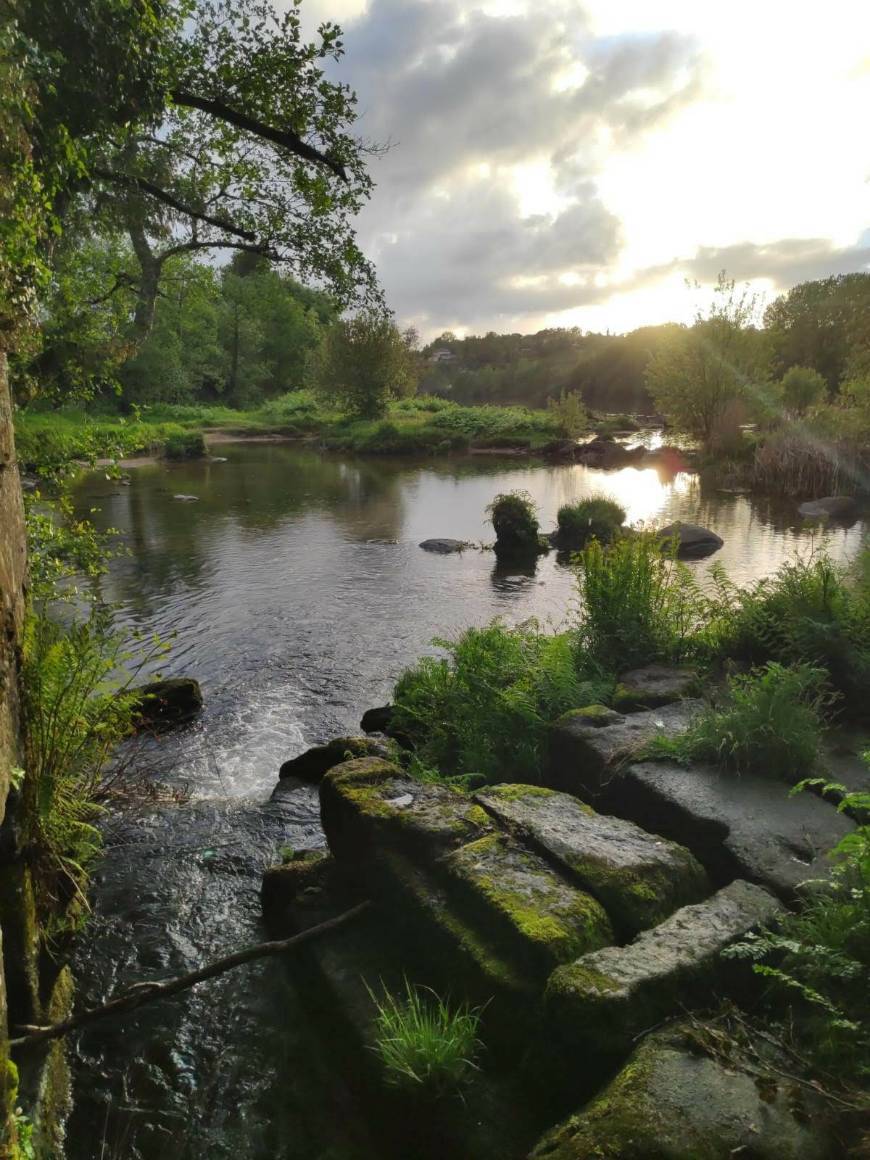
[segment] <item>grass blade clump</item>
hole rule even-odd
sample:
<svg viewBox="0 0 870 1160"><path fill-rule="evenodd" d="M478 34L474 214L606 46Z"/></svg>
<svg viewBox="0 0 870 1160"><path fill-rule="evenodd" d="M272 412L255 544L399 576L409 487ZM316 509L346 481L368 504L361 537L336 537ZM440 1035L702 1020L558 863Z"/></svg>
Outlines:
<svg viewBox="0 0 870 1160"><path fill-rule="evenodd" d="M398 1088L421 1091L436 1097L459 1089L477 1068L475 1061L482 1045L479 1039L480 1010L465 1004L453 1008L431 989L412 985L405 979L404 995L396 996L387 992L381 1002L372 996L377 1008L376 1031L374 1049L383 1064L387 1083Z"/></svg>
<svg viewBox="0 0 870 1160"><path fill-rule="evenodd" d="M546 550L546 545L542 545L539 533L539 523L533 500L527 492L515 491L497 495L486 510L496 534L495 554L500 559L514 559L534 557Z"/></svg>
<svg viewBox="0 0 870 1160"><path fill-rule="evenodd" d="M592 538L605 542L612 540L626 519L626 510L614 500L604 495L593 495L574 504L563 505L557 513L558 537L560 547L581 547Z"/></svg>
<svg viewBox="0 0 870 1160"><path fill-rule="evenodd" d="M655 737L648 750L648 755L673 757L679 760L712 762L736 773L753 773L796 781L812 772L817 764L824 725L824 713L831 703L824 671L804 665L788 667L770 661L764 668L729 679L729 703L722 709L710 708L702 712L680 737Z"/></svg>

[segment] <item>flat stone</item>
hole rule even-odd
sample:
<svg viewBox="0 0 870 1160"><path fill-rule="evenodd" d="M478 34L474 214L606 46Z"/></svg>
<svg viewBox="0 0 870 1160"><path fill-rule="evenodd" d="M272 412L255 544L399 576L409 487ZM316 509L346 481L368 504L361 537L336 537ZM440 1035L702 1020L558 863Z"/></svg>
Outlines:
<svg viewBox="0 0 870 1160"><path fill-rule="evenodd" d="M504 834L491 834L454 851L438 866L438 873L445 877L451 897L474 919L474 925L493 938L505 956L517 963L524 973L540 976L541 982L555 966L613 941L613 930L604 909L588 893L573 886L540 857Z"/></svg>
<svg viewBox="0 0 870 1160"><path fill-rule="evenodd" d="M830 518L847 517L855 513L856 503L854 498L846 496L833 496L803 503L798 508L800 514L812 518Z"/></svg>
<svg viewBox="0 0 870 1160"><path fill-rule="evenodd" d="M744 1156L759 1160L832 1160L841 1154L832 1141L820 1101L803 1087L771 1072L759 1084L757 1061L747 1060L734 1047L726 1064L701 1051L691 1025L680 1024L646 1037L617 1076L589 1105L547 1134L531 1154L531 1160L707 1160L731 1160ZM782 1074L790 1069L788 1060L775 1060Z"/></svg>
<svg viewBox="0 0 870 1160"><path fill-rule="evenodd" d="M586 797L597 798L620 764L637 756L642 747L658 733L673 735L684 732L694 714L704 706L700 700L688 699L652 710L633 713L626 716L609 714L590 721L588 709L571 711L557 720L551 730L550 757L546 776L549 786Z"/></svg>
<svg viewBox="0 0 870 1160"><path fill-rule="evenodd" d="M294 777L307 782L317 782L333 767L349 759L367 756L378 757L389 760L394 756L393 748L388 741L380 741L364 737L341 737L330 740L327 744L312 747L298 756L283 763L279 772L279 779Z"/></svg>
<svg viewBox="0 0 870 1160"><path fill-rule="evenodd" d="M619 679L614 696L614 706L617 710L628 712L640 709L651 709L698 695L698 672L689 666L669 666L661 664L652 664L624 673Z"/></svg>
<svg viewBox="0 0 870 1160"><path fill-rule="evenodd" d="M854 828L854 823L827 801L808 791L791 796L787 786L778 780L749 775L737 776L710 765L681 766L672 762L644 762L628 765L608 786L604 799L611 810L688 847L718 882L737 876L759 883L790 901L801 882L825 877L831 869L826 853Z"/></svg>
<svg viewBox="0 0 870 1160"><path fill-rule="evenodd" d="M461 845L481 837L492 830L492 823L483 809L461 794L443 786L416 781L404 774L398 766L377 757L364 757L345 762L332 768L320 783L321 820L331 849L339 860L358 861L377 858L381 849L389 847L411 851L415 858L434 859Z"/></svg>
<svg viewBox="0 0 870 1160"><path fill-rule="evenodd" d="M659 530L658 534L665 546L672 540L677 540L677 553L678 557L699 558L712 554L723 546L724 540L714 532L699 525L677 521Z"/></svg>
<svg viewBox="0 0 870 1160"><path fill-rule="evenodd" d="M467 549L470 545L465 541L447 538L433 538L422 541L419 545L423 550L440 554L447 554L461 552Z"/></svg>
<svg viewBox="0 0 870 1160"><path fill-rule="evenodd" d="M638 826L621 818L598 814L573 796L532 786L500 785L476 793L475 798L499 824L536 850L600 902L623 937L631 937L643 929L658 924L679 907L698 901L709 893L710 885L705 872L690 852L682 846L646 832Z"/></svg>
<svg viewBox="0 0 870 1160"><path fill-rule="evenodd" d="M709 1000L712 987L721 983L731 963L720 955L724 948L775 917L781 908L777 900L761 887L738 879L701 903L681 908L662 924L645 931L626 947L612 946L587 954L573 963L556 968L548 981L545 998L551 1020L564 1036L592 1044L607 1053L617 1051L637 1034L683 1006Z"/></svg>

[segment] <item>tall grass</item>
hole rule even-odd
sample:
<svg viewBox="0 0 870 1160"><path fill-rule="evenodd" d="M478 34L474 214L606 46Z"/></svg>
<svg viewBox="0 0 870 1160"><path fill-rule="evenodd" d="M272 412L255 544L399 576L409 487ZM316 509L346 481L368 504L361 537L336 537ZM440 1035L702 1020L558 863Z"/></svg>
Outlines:
<svg viewBox="0 0 870 1160"><path fill-rule="evenodd" d="M412 985L406 979L404 995L397 996L387 993L381 1002L373 997L377 1007L377 1016L374 1048L384 1068L387 1083L410 1092L419 1091L435 1098L459 1089L477 1068L476 1060L482 1045L479 1039L480 1011L465 1004L453 1008L431 989Z"/></svg>
<svg viewBox="0 0 870 1160"><path fill-rule="evenodd" d="M561 546L570 547L581 547L590 539L594 538L604 542L612 540L626 519L626 511L618 502L604 495L592 495L573 504L566 504L559 508L557 515L558 538Z"/></svg>
<svg viewBox="0 0 870 1160"><path fill-rule="evenodd" d="M663 554L658 536L653 532L642 532L606 547L597 541L589 543L578 559L578 581L581 603L578 637L580 648L602 667L615 672L657 660L678 662L691 654L704 601L690 572L676 560L674 552Z"/></svg>
<svg viewBox="0 0 870 1160"><path fill-rule="evenodd" d="M653 756L668 756L683 761L705 761L714 763L737 774L750 773L796 782L814 772L819 759L821 740L825 724L824 716L831 703L825 671L803 665L786 667L771 661L764 668L729 679L728 703L721 709L709 708L700 713L681 736L657 736L650 744L648 753Z"/></svg>

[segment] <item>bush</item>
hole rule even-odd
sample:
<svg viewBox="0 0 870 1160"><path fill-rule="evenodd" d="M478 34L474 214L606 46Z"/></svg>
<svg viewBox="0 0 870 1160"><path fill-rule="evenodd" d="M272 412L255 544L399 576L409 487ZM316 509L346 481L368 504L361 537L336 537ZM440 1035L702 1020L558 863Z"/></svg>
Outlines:
<svg viewBox="0 0 870 1160"><path fill-rule="evenodd" d="M199 432L189 431L185 431L169 435L164 444L164 454L167 459L176 460L183 460L203 457L206 453L206 447L203 435Z"/></svg>
<svg viewBox="0 0 870 1160"><path fill-rule="evenodd" d="M498 494L486 510L496 534L495 553L502 558L519 558L539 555L541 548L539 533L539 525L534 504L528 493L520 491Z"/></svg>
<svg viewBox="0 0 870 1160"><path fill-rule="evenodd" d="M476 1068L475 1060L482 1046L479 1039L480 1012L466 1004L452 1008L432 990L411 985L406 979L404 996L398 998L388 992L382 1001L374 1000L378 1009L374 1049L383 1064L388 1084L411 1091L422 1091L431 1096L436 1097L455 1090L465 1083Z"/></svg>
<svg viewBox="0 0 870 1160"><path fill-rule="evenodd" d="M558 399L548 399L548 409L556 420L560 433L569 438L575 438L587 430L589 426L589 419L588 414L580 396L577 392L567 392L563 390Z"/></svg>
<svg viewBox="0 0 870 1160"><path fill-rule="evenodd" d="M581 547L588 539L593 538L606 542L614 537L626 518L626 512L617 502L605 496L595 495L571 505L563 505L557 513L558 536L561 545L567 547Z"/></svg>
<svg viewBox="0 0 870 1160"><path fill-rule="evenodd" d="M655 756L670 756L682 761L700 761L713 762L735 773L753 773L795 782L813 772L818 761L825 711L831 702L824 671L806 666L786 667L772 661L762 669L729 679L729 703L722 709L707 709L697 716L685 733L677 737L659 736L651 744L649 752Z"/></svg>
<svg viewBox="0 0 870 1160"><path fill-rule="evenodd" d="M793 414L800 416L813 407L823 402L827 394L827 383L824 377L814 369L802 366L792 366L785 374L779 384L779 393L786 409Z"/></svg>
<svg viewBox="0 0 870 1160"><path fill-rule="evenodd" d="M447 778L477 775L488 781L539 781L541 762L546 750L548 725L561 713L608 697L613 687L596 669L580 665L572 634L545 635L532 623L511 630L498 624L468 630L455 642L437 641L450 655L445 659L424 658L401 676L395 688L393 727L412 741L418 762Z"/></svg>
<svg viewBox="0 0 870 1160"><path fill-rule="evenodd" d="M705 602L691 574L675 557L676 547L664 555L656 532L640 532L606 547L594 539L578 557L578 583L581 599L578 639L580 646L596 662L610 671L617 672L656 660L675 661L685 659L695 648L694 632L703 615Z"/></svg>

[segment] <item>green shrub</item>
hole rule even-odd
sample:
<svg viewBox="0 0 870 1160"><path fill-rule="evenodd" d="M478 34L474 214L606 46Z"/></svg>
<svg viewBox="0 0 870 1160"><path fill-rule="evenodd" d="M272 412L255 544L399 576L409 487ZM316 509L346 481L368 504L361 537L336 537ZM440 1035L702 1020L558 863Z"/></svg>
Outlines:
<svg viewBox="0 0 870 1160"><path fill-rule="evenodd" d="M823 402L827 395L828 388L825 378L814 369L803 366L792 366L785 374L779 384L778 390L786 410L800 416L813 407Z"/></svg>
<svg viewBox="0 0 870 1160"><path fill-rule="evenodd" d="M663 554L658 536L653 532L641 532L606 546L593 539L578 557L578 585L581 599L578 641L581 649L608 671L617 672L656 660L675 661L684 659L695 650L694 633L703 615L704 601L690 572L675 559L674 551Z"/></svg>
<svg viewBox="0 0 870 1160"><path fill-rule="evenodd" d="M729 581L719 567L712 569L717 587L706 635L711 652L757 665L771 659L786 664L804 663L827 670L832 688L843 696L846 710L864 718L870 714L870 584L860 576L860 568L851 570L836 564L825 554L816 554L809 558L786 564L773 576L743 591Z"/></svg>
<svg viewBox="0 0 870 1160"><path fill-rule="evenodd" d="M539 555L541 549L538 520L534 504L528 493L521 491L498 494L486 510L496 534L495 553L501 558L522 558Z"/></svg>
<svg viewBox="0 0 870 1160"><path fill-rule="evenodd" d="M206 447L203 435L199 432L189 431L182 431L167 438L164 444L164 454L167 459L176 460L183 460L203 457L206 453Z"/></svg>
<svg viewBox="0 0 870 1160"><path fill-rule="evenodd" d="M556 420L560 434L573 439L589 429L589 417L580 395L576 391L567 392L563 390L557 399L552 398L548 400L548 409Z"/></svg>
<svg viewBox="0 0 870 1160"><path fill-rule="evenodd" d="M613 685L597 669L579 666L575 640L571 634L545 635L531 623L512 629L497 624L468 630L455 642L437 641L449 654L447 658L424 658L401 676L394 690L394 728L412 741L418 762L448 779L476 775L488 781L537 781L546 747L548 725L563 712L608 697Z"/></svg>
<svg viewBox="0 0 870 1160"><path fill-rule="evenodd" d="M603 495L595 495L574 503L561 506L557 514L558 536L561 547L580 547L589 539L594 538L604 542L612 540L626 519L625 509L615 501Z"/></svg>
<svg viewBox="0 0 870 1160"><path fill-rule="evenodd" d="M813 772L817 764L824 725L824 713L831 703L824 671L806 666L786 667L771 661L762 669L729 679L729 703L722 709L709 708L698 715L685 733L677 737L659 736L651 743L650 753L657 756L671 756L679 760L712 762L736 773L753 773L795 782Z"/></svg>
<svg viewBox="0 0 870 1160"><path fill-rule="evenodd" d="M387 993L382 1001L373 998L378 1008L374 1049L383 1065L387 1084L410 1091L421 1091L434 1098L459 1089L477 1068L475 1061L482 1046L479 1039L480 1011L465 1004L453 1008L430 989L411 985L406 979L404 996L398 997Z"/></svg>

